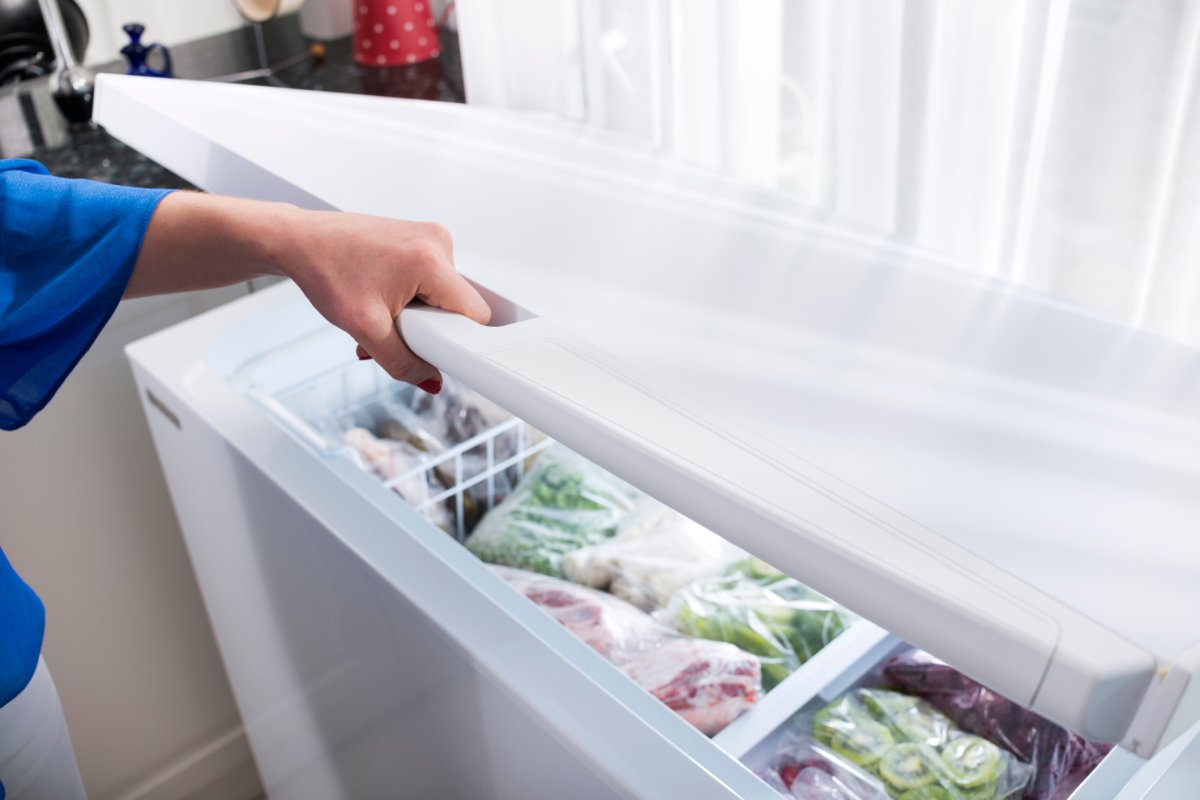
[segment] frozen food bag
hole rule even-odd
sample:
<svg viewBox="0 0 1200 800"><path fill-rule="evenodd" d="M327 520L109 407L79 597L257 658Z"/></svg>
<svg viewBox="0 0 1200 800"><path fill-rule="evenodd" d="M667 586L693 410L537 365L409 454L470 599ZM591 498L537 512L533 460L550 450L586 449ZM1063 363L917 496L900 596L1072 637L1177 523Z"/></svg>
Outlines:
<svg viewBox="0 0 1200 800"><path fill-rule="evenodd" d="M997 694L920 650L911 650L892 658L884 665L883 676L888 683L906 692L922 697L964 730L997 744L1033 766L1036 774L1024 792L1024 800L1047 800L1069 793L1094 769L1111 749L1110 745L1094 744Z"/></svg>
<svg viewBox="0 0 1200 800"><path fill-rule="evenodd" d="M721 573L733 563L746 557L744 552L702 526L648 497L639 498L632 513L622 521L614 538L606 542L566 553L561 566L565 576L575 582L606 590L646 611L662 608L677 590L697 579Z"/></svg>
<svg viewBox="0 0 1200 800"><path fill-rule="evenodd" d="M853 617L836 604L758 559L748 558L735 563L721 575L700 579L679 590L658 618L682 633L712 640L729 642L758 656L762 664L764 690L769 691L842 632Z"/></svg>
<svg viewBox="0 0 1200 800"><path fill-rule="evenodd" d="M870 772L857 766L832 752L829 748L814 741L807 730L792 726L784 735L779 744L774 761L760 776L785 797L801 800L889 800L889 796L881 780Z"/></svg>
<svg viewBox="0 0 1200 800"><path fill-rule="evenodd" d="M568 552L605 541L614 536L621 522L633 509L638 492L627 484L558 444L549 447L538 457L511 495L485 515L467 541L467 547L484 561L525 569L562 578L562 558Z"/></svg>
<svg viewBox="0 0 1200 800"><path fill-rule="evenodd" d="M406 476L391 488L415 508L446 489L429 467L429 455L407 441L380 438L363 428L351 428L344 433L343 440L354 449L377 476L386 481ZM426 506L422 511L436 526L453 535L456 530L456 521L453 511L443 502Z"/></svg>
<svg viewBox="0 0 1200 800"><path fill-rule="evenodd" d="M562 580L522 570L494 566L498 574L645 689L705 734L715 735L758 699L760 680L757 658L730 645L686 638L658 624L639 609L611 595Z"/></svg>
<svg viewBox="0 0 1200 800"><path fill-rule="evenodd" d="M437 394L416 391L411 394L408 406L421 422L423 428L448 448L467 441L512 418L510 414L489 400L450 376L443 376L443 389ZM516 454L515 433L511 438L502 437L496 441L498 461Z"/></svg>
<svg viewBox="0 0 1200 800"><path fill-rule="evenodd" d="M416 438L420 449L441 453L468 442L511 420L512 416L485 398L449 376L445 376L442 391L435 395L418 391L383 399L381 406L384 417L377 427L377 434L397 439ZM469 533L488 509L508 496L518 481L516 465L497 471L493 467L516 455L522 446L527 446L542 436L531 428L512 426L465 450L457 457L441 461L437 467L438 476L445 485L454 486L485 474L489 469L493 470L492 479L472 482L463 493L464 531Z"/></svg>
<svg viewBox="0 0 1200 800"><path fill-rule="evenodd" d="M875 780L888 797L904 800L1003 800L1020 796L1032 777L1032 767L986 739L960 730L949 718L919 698L888 690L856 689L842 696L812 714L800 714L780 741L774 767L783 777L789 774L794 764L805 765L815 752L834 774L856 770Z"/></svg>

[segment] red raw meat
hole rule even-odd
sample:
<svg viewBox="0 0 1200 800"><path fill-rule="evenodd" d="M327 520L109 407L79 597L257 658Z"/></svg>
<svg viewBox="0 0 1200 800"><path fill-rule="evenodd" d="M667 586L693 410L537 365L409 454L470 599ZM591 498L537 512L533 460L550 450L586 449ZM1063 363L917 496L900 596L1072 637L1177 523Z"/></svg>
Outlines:
<svg viewBox="0 0 1200 800"><path fill-rule="evenodd" d="M691 724L710 736L718 732L758 700L761 683L759 659L730 644L684 637L659 624L635 606L613 596L544 575L503 567L492 567L505 580Z"/></svg>

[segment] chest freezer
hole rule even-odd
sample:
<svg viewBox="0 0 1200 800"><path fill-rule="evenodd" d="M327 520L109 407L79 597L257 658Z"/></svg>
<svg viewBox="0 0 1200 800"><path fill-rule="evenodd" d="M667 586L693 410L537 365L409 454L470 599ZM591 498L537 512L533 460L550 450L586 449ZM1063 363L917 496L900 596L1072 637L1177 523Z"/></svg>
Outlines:
<svg viewBox="0 0 1200 800"><path fill-rule="evenodd" d="M439 219L455 232L459 269L489 290L496 320L486 329L429 309L407 309L397 323L414 350L545 433L864 617L715 739L702 736L520 596L459 545L314 432L314 409L361 404L375 390L344 373L354 348L310 310L290 285L261 293L138 343L129 350L188 546L260 770L273 797L561 796L775 797L750 767L792 712L841 687L904 640L927 650L998 692L1091 739L1122 744L1077 791L1077 797L1116 797L1143 758L1161 751L1141 779L1170 770L1200 716L1200 625L1191 612L1200 600L1200 419L1200 353L1029 293L973 276L896 243L829 225L778 197L572 126L465 108L278 90L101 77L96 118L114 134L207 190L407 218Z"/></svg>

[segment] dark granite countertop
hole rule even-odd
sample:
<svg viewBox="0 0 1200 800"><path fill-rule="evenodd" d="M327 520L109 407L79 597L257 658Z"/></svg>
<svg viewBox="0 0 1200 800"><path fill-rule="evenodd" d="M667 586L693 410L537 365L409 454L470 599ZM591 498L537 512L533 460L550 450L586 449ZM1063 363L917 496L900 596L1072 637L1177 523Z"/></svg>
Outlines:
<svg viewBox="0 0 1200 800"><path fill-rule="evenodd" d="M350 37L319 43L325 52L323 58L310 57L281 71L269 79L254 79L245 83L327 91L458 102L465 101L457 38L453 31L442 30L443 50L437 59L413 65L390 67L363 67L353 61ZM87 178L105 182L147 187L193 188L188 182L107 134L102 128L93 125L65 127L46 137L25 156L42 162L52 174L70 178ZM170 48L175 71L178 78L207 80L260 67L252 27L247 27ZM268 63L276 64L310 50L315 43L301 34L297 15L290 15L262 26ZM124 72L124 63L112 62L96 69L100 72ZM152 31L147 31L147 40L153 40Z"/></svg>

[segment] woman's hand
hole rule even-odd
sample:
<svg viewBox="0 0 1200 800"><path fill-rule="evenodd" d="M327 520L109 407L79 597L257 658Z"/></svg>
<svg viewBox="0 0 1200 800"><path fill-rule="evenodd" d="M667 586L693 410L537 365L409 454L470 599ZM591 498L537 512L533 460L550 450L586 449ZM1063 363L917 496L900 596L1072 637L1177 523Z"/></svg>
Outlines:
<svg viewBox="0 0 1200 800"><path fill-rule="evenodd" d="M125 296L130 297L223 286L271 273L291 277L319 312L358 341L360 357L371 356L392 376L434 392L440 390L440 373L409 350L396 330L394 318L414 299L465 315L481 324L489 321L490 309L477 291L454 270L451 235L440 225L337 212L312 212L287 205L177 191L162 200L150 223Z"/></svg>
<svg viewBox="0 0 1200 800"><path fill-rule="evenodd" d="M447 229L434 223L410 222L346 213L301 211L295 224L297 235L292 252L278 254L279 270L293 279L312 303L332 323L349 333L359 344L360 356L369 355L394 377L434 392L440 389L441 377L436 369L411 353L394 326L397 314L414 299L462 314L484 325L490 319L490 309L481 296L454 268L452 239Z"/></svg>

